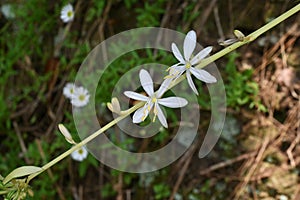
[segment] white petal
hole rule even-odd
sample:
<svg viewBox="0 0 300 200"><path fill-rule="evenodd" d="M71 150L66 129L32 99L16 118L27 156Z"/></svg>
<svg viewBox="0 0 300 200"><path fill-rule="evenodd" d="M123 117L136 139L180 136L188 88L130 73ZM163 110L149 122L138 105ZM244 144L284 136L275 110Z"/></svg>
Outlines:
<svg viewBox="0 0 300 200"><path fill-rule="evenodd" d="M64 96L70 99L72 99L72 98L74 94L75 90L77 90L76 85L73 83L67 83L63 89L63 92Z"/></svg>
<svg viewBox="0 0 300 200"><path fill-rule="evenodd" d="M193 31L189 31L186 36L184 42L184 57L187 62L189 60L191 56L193 51L194 51L196 44L196 35L195 31L191 30Z"/></svg>
<svg viewBox="0 0 300 200"><path fill-rule="evenodd" d="M73 6L71 4L67 4L69 5L64 6L61 11L61 19L64 20L62 21L66 23L73 20L74 19L74 15ZM68 14L71 13L71 15Z"/></svg>
<svg viewBox="0 0 300 200"><path fill-rule="evenodd" d="M186 75L188 82L189 85L194 92L194 93L198 95L198 92L194 84L189 70L187 70L186 73Z"/></svg>
<svg viewBox="0 0 300 200"><path fill-rule="evenodd" d="M141 94L131 91L125 91L124 94L125 95L130 98L135 100L146 101L150 98L148 97L147 97Z"/></svg>
<svg viewBox="0 0 300 200"><path fill-rule="evenodd" d="M160 98L165 92L168 88L170 84L172 81L172 79L165 79L158 90L157 90L156 94L157 98Z"/></svg>
<svg viewBox="0 0 300 200"><path fill-rule="evenodd" d="M194 65L207 56L212 51L212 47L210 46L208 47L207 47L200 51L196 56L192 58L191 63L193 65Z"/></svg>
<svg viewBox="0 0 300 200"><path fill-rule="evenodd" d="M186 99L179 97L166 97L168 98L159 99L158 102L160 104L167 107L172 108L177 108L186 106L188 102Z"/></svg>
<svg viewBox="0 0 300 200"><path fill-rule="evenodd" d="M142 69L139 74L141 84L146 93L150 96L154 93L153 87L153 83L152 79L150 75L146 70Z"/></svg>
<svg viewBox="0 0 300 200"><path fill-rule="evenodd" d="M88 153L85 147L83 145L82 147L78 149L71 153L71 157L75 160L77 161L81 161L85 159L88 155Z"/></svg>
<svg viewBox="0 0 300 200"><path fill-rule="evenodd" d="M168 127L167 121L162 110L161 109L158 104L156 104L157 114L158 118L162 125L166 128Z"/></svg>
<svg viewBox="0 0 300 200"><path fill-rule="evenodd" d="M209 83L215 83L217 81L216 78L206 71L204 70L198 69L191 67L193 68L190 68L191 73L198 79L204 82Z"/></svg>
<svg viewBox="0 0 300 200"><path fill-rule="evenodd" d="M180 63L184 64L185 62L185 61L182 56L180 52L175 43L172 43L172 47L171 45L173 55L175 56L178 61L180 61Z"/></svg>
<svg viewBox="0 0 300 200"><path fill-rule="evenodd" d="M148 115L149 112L148 111L145 106L141 108L140 108L137 110L135 112L133 116L133 123L139 123L143 121L143 119L145 119Z"/></svg>
<svg viewBox="0 0 300 200"><path fill-rule="evenodd" d="M88 104L90 96L88 90L83 87L76 87L74 93L74 95L72 95L71 100L71 104L76 107L82 107Z"/></svg>
<svg viewBox="0 0 300 200"><path fill-rule="evenodd" d="M181 75L186 69L185 65L174 65L170 67L170 69L169 74L172 75L179 75L179 74Z"/></svg>

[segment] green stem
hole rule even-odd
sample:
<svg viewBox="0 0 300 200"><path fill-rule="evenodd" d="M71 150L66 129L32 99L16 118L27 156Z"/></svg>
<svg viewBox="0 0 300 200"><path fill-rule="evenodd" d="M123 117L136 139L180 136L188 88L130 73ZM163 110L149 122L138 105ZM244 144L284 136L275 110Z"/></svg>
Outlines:
<svg viewBox="0 0 300 200"><path fill-rule="evenodd" d="M254 40L259 36L266 32L280 23L299 11L300 9L300 3L294 7L288 11L287 11L267 24L257 30L245 37L243 41L240 41L231 45L224 49L205 59L201 60L201 62L195 67L199 68L202 68L206 66L211 63L227 54L241 46L248 43L253 41Z"/></svg>
<svg viewBox="0 0 300 200"><path fill-rule="evenodd" d="M259 36L275 26L300 10L300 4L299 4L288 11L278 17L254 32L244 38L243 40L233 44L211 56L208 58L202 60L196 67L198 68L202 68L206 66L216 60L241 46L250 42L254 40ZM41 171L35 173L28 176L27 182L28 182L38 175L51 167L63 159L68 156L74 151L78 149L92 140L111 127L126 117L144 104L144 102L141 102L131 108L123 114L106 125L85 139L68 150L51 161L43 166ZM182 76L172 83L169 88L171 88L176 85L180 82L185 79L185 76Z"/></svg>
<svg viewBox="0 0 300 200"><path fill-rule="evenodd" d="M300 9L300 3L294 7L288 11L287 11L273 20L257 30L245 37L243 41L240 41L233 44L216 53L211 56L200 61L200 63L195 67L199 69L203 68L209 64L229 53L238 48L241 46L253 41L258 37L269 30L299 11ZM181 76L174 82L170 84L169 89L173 87L186 78L185 76Z"/></svg>
<svg viewBox="0 0 300 200"><path fill-rule="evenodd" d="M42 170L36 173L34 173L28 176L27 183L35 177L37 176L57 163L63 159L68 156L74 151L85 145L104 132L125 118L133 112L144 104L144 102L140 102L126 111L123 115L121 115L97 131L95 132L91 135L83 140L79 143L75 145L71 148L51 161L40 168L42 168Z"/></svg>

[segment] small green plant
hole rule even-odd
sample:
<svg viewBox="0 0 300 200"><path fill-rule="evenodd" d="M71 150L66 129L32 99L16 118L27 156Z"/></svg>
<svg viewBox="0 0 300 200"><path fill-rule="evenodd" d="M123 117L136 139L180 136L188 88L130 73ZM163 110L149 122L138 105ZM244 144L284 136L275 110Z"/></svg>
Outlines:
<svg viewBox="0 0 300 200"><path fill-rule="evenodd" d="M153 189L155 193L155 199L159 200L162 199L169 197L170 193L171 193L170 190L169 186L163 183L158 183L160 184L155 184L153 187Z"/></svg>
<svg viewBox="0 0 300 200"><path fill-rule="evenodd" d="M264 112L267 110L264 106L258 99L259 88L257 83L252 80L253 69L248 69L242 72L238 71L235 61L239 56L239 54L235 52L228 54L228 61L225 68L226 77L225 84L227 100L227 105L237 110L238 110L240 106L248 105L251 108L255 107L259 110Z"/></svg>
<svg viewBox="0 0 300 200"><path fill-rule="evenodd" d="M164 0L159 0L157 1L149 2L145 2L144 7L145 8L137 8L136 11L137 15L138 13L137 20L137 25L138 27L153 26L159 26L160 24L160 18L162 14L166 11L162 8L164 7L163 5L168 1Z"/></svg>

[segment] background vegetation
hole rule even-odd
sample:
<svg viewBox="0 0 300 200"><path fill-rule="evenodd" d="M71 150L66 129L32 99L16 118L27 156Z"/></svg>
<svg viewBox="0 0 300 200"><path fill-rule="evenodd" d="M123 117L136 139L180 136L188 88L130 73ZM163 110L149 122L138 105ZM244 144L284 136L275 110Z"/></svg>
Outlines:
<svg viewBox="0 0 300 200"><path fill-rule="evenodd" d="M133 174L120 172L109 168L100 163L91 155L84 161L78 162L68 158L35 179L31 184L35 195L27 199L119 199L158 199L281 199L300 199L299 178L300 148L299 144L300 134L300 82L299 15L295 15L254 42L241 48L216 62L226 86L228 114L221 139L208 157L199 160L197 153L209 122L210 113L209 98L206 86L197 82L201 92L199 100L202 109L199 136L184 156L170 166L156 172L145 174ZM64 123L79 142L73 122L70 102L62 95L62 89L67 82L73 82L80 65L91 50L102 41L118 33L132 28L148 26L166 27L185 33L192 29L196 31L200 42L203 46L212 45L215 53L224 47L218 45L218 40L232 37L233 30L238 29L248 34L295 5L296 1L281 0L249 1L236 0L214 1L201 0L197 1L161 0L156 1L118 0L110 0L71 1L76 10L74 21L66 26L60 19L60 9L70 1L26 0L28 1L1 1L2 6L10 4L14 16L6 17L0 12L0 174L5 176L14 168L24 165L34 165L41 166L70 147L57 130L57 123ZM150 51L134 52L114 62L109 73L104 76L107 84L99 86L97 90L97 107L100 123L105 124L112 119L111 114L103 104L111 99L111 92L120 76L133 67L142 63L156 62L171 65L177 60L170 54ZM135 141L131 138L123 143L145 152L155 147L163 145L173 137L172 133L176 125L167 130L163 130L150 141ZM114 137L118 136L119 131L115 129L109 132ZM177 120L176 113L170 113L172 121ZM142 144L148 144L145 148L139 149Z"/></svg>

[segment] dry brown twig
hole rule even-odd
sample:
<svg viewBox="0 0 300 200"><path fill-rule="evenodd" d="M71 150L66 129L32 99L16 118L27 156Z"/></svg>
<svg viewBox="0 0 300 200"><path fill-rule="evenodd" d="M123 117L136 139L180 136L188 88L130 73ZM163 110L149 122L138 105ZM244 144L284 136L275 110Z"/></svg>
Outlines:
<svg viewBox="0 0 300 200"><path fill-rule="evenodd" d="M181 169L178 174L179 174L175 184L174 186L170 197L169 200L173 200L184 178L185 174L186 173L189 166L192 160L193 156L195 152L198 148L196 148L200 145L200 141L201 140L197 139L185 154L180 160L183 164L181 168Z"/></svg>
<svg viewBox="0 0 300 200"><path fill-rule="evenodd" d="M29 164L30 162L30 161L27 157L26 155L27 151L27 149L24 141L21 135L20 129L19 128L17 122L13 121L13 123L14 129L17 135L20 145L22 151L26 164Z"/></svg>
<svg viewBox="0 0 300 200"><path fill-rule="evenodd" d="M208 169L201 170L199 174L202 175L206 175L216 170L218 170L222 168L227 167L234 164L235 163L243 160L248 159L255 156L258 153L254 152L249 152L251 153L248 153L238 156L235 158L218 163L207 168Z"/></svg>
<svg viewBox="0 0 300 200"><path fill-rule="evenodd" d="M235 189L233 194L234 200L238 200L242 194L242 193L244 189L251 179L252 176L258 165L261 161L263 159L263 155L270 141L267 137L262 144L260 150L259 150L257 155L255 159L255 161L251 167L248 171L245 177L243 182L238 185Z"/></svg>

